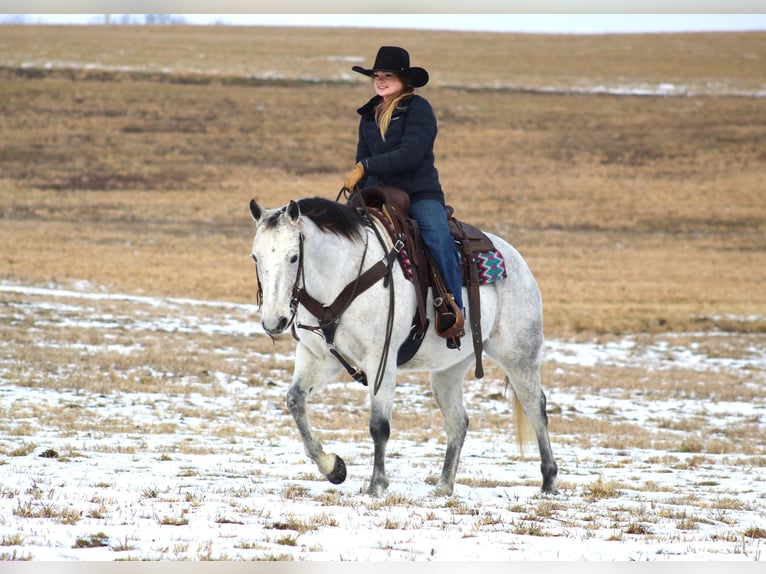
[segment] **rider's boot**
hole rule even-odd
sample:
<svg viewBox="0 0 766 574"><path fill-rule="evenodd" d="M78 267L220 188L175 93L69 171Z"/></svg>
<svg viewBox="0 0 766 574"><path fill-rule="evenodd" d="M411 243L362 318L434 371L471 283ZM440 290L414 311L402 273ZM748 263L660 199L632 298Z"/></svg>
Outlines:
<svg viewBox="0 0 766 574"><path fill-rule="evenodd" d="M447 347L451 349L460 349L460 339L465 333L465 321L464 312L456 306L453 294L446 294L447 303L446 308L437 313L436 330L438 335L447 339Z"/></svg>

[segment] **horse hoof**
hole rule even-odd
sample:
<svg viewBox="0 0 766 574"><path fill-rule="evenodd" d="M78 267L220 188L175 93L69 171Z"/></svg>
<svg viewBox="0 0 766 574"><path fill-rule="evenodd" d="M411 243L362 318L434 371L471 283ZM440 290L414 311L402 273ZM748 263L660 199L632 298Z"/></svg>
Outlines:
<svg viewBox="0 0 766 574"><path fill-rule="evenodd" d="M331 472L326 475L327 479L333 484L340 484L344 482L347 476L347 472L345 463L342 458L336 455L335 460L334 466Z"/></svg>
<svg viewBox="0 0 766 574"><path fill-rule="evenodd" d="M367 495L375 498L380 497L385 493L389 486L389 479L384 475L379 473L374 476L371 479L366 492Z"/></svg>
<svg viewBox="0 0 766 574"><path fill-rule="evenodd" d="M542 493L547 494L555 495L559 494L558 488L557 487L555 483L552 482L549 484L544 483L542 487L541 488Z"/></svg>
<svg viewBox="0 0 766 574"><path fill-rule="evenodd" d="M379 483L369 485L366 491L367 495L374 498L379 498L383 496L388 487L388 481L386 480Z"/></svg>
<svg viewBox="0 0 766 574"><path fill-rule="evenodd" d="M452 496L454 489L449 486L445 484L441 484L436 486L432 492L432 497L441 497L445 496L447 497Z"/></svg>

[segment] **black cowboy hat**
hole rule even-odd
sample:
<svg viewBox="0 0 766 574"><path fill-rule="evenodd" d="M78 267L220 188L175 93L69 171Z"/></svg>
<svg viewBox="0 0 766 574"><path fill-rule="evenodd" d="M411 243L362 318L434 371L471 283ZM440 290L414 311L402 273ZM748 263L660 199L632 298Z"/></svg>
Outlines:
<svg viewBox="0 0 766 574"><path fill-rule="evenodd" d="M353 66L351 70L367 76L372 76L375 71L381 71L392 72L409 79L414 87L418 88L426 85L429 79L428 73L424 68L418 67L410 67L410 61L409 54L404 48L389 46L382 46L378 52L372 69L366 69L360 66Z"/></svg>

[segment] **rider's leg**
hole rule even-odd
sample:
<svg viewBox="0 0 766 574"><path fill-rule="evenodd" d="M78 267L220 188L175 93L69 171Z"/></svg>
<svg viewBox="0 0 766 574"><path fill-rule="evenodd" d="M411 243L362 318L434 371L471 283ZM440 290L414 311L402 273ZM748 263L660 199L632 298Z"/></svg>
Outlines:
<svg viewBox="0 0 766 574"><path fill-rule="evenodd" d="M440 272L446 288L454 297L459 309L463 310L462 293L462 285L457 250L449 231L445 208L439 201L427 199L414 202L410 207L410 216L417 221L423 240Z"/></svg>

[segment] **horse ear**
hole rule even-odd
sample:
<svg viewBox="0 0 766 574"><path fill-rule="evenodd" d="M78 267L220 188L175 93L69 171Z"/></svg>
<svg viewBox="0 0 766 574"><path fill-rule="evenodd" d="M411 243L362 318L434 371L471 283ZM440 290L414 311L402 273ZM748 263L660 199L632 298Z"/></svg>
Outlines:
<svg viewBox="0 0 766 574"><path fill-rule="evenodd" d="M259 223L264 213L264 211L258 204L255 199L251 199L249 206L251 215L253 219L256 223Z"/></svg>
<svg viewBox="0 0 766 574"><path fill-rule="evenodd" d="M296 223L300 217L300 209L298 205L295 201L291 200L288 205L286 209L286 215L291 219L292 223Z"/></svg>

